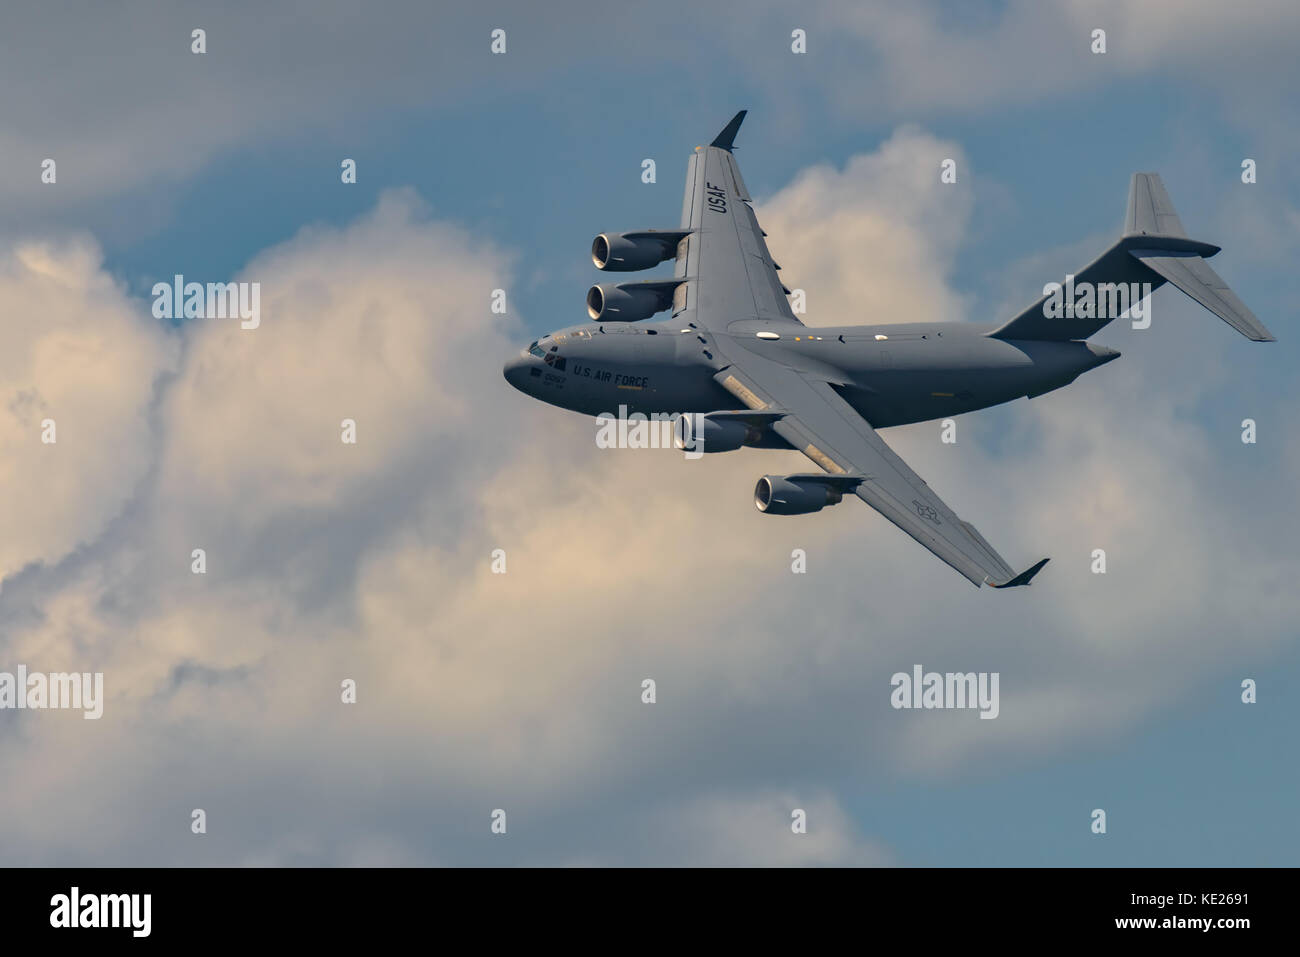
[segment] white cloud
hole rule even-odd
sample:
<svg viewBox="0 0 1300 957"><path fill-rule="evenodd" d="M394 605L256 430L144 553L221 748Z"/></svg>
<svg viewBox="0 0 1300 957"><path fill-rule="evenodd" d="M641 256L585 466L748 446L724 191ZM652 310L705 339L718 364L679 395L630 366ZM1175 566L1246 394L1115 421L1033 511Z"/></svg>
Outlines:
<svg viewBox="0 0 1300 957"><path fill-rule="evenodd" d="M103 272L100 250L86 238L25 243L10 249L0 262L0 298L6 316L0 360L0 484L6 493L0 497L0 581L32 562L55 562L98 535L123 506L151 463L154 447L150 408L159 377L174 367L177 343ZM53 420L53 433L46 431L45 420Z"/></svg>
<svg viewBox="0 0 1300 957"><path fill-rule="evenodd" d="M826 165L808 168L757 211L787 286L803 288L808 295L808 323L814 325L955 321L964 318L964 304L949 286L946 277L968 225L973 204L966 158L960 147L912 127L903 127L872 153L853 156L842 171ZM940 183L941 163L954 159L959 178L955 184Z"/></svg>

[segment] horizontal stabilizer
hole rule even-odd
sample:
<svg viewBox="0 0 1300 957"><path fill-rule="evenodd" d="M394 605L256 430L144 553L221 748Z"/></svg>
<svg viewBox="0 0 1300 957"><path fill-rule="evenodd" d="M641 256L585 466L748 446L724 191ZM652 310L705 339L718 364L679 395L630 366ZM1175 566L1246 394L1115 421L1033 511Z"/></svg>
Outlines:
<svg viewBox="0 0 1300 957"><path fill-rule="evenodd" d="M1146 249L1130 249L1130 254L1180 290L1226 322L1243 335L1254 341L1275 341L1274 337L1201 256L1195 254Z"/></svg>

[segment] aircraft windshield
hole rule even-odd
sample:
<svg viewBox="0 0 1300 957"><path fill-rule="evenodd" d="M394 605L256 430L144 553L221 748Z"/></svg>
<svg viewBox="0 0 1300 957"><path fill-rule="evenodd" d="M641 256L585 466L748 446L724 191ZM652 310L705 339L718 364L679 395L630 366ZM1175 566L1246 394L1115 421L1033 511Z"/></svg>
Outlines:
<svg viewBox="0 0 1300 957"><path fill-rule="evenodd" d="M540 358L546 354L537 341L535 341L528 347L528 352L533 355Z"/></svg>

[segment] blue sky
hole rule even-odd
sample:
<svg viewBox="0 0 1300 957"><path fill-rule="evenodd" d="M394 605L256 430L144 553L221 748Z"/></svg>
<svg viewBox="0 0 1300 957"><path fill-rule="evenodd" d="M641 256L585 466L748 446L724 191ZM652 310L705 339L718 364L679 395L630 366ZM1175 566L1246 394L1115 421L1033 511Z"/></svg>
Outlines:
<svg viewBox="0 0 1300 957"><path fill-rule="evenodd" d="M700 738L688 747L668 734L620 784L618 768L639 763L630 738L565 759L582 793L538 785L534 832L505 847L461 839L458 825L407 841L434 793L406 781L419 737L364 759L374 786L342 792L319 845L308 830L274 849L263 824L232 840L227 862L766 863L717 846L700 856L678 829L659 840L649 821L697 813L714 822L719 799L781 808L787 794L826 802L846 847L769 862L931 865L1286 865L1300 855L1291 732L1300 722L1300 668L1288 582L1295 563L1294 304L1300 294L1293 48L1300 20L1280 4L1215 15L1207 4L1155 37L1152 20L1103 2L1092 15L1052 4L919 5L911 15L868 4L850 15L818 3L799 13L760 3L745 24L719 4L594 15L563 3L547 23L527 4L432 10L394 5L372 22L338 3L309 25L182 7L113 49L143 66L73 64L78 81L52 80L50 111L18 115L11 156L39 155L60 143L60 182L78 177L82 156L125 157L55 196L14 186L5 245L89 235L103 252L99 270L124 286L123 323L143 321L151 284L179 272L198 281L273 274L287 261L305 277L330 275L330 241L357 263L358 288L375 276L405 275L430 316L456 313L428 375L455 362L479 408L472 432L421 420L408 444L314 510L320 462L261 502L267 444L222 446L233 476L209 462L210 495L190 501L170 477L205 453L174 434L236 429L260 414L256 404L207 419L198 369L226 354L211 334L153 330L122 368L150 386L125 417L147 423L135 472L58 549L40 540L0 573L1 666L24 649L46 647L61 597L87 588L107 645L184 629L157 575L129 576L182 519L248 527L243 556L337 584L338 607L302 611L311 583L282 586L297 603L260 612L240 659L208 632L152 652L173 670L195 662L227 676L239 709L244 670L260 668L267 641L312 629L348 655L350 638L325 625L350 620L377 662L389 655L363 601L366 563L401 562L407 530L425 547L423 580L439 581L442 557L487 553L499 505L478 491L533 467L558 498L572 490L611 507L608 523L676 567L678 538L649 535L598 484L557 468L586 447L584 424L557 410L522 409L493 377L511 343L581 321L595 232L677 224L686 155L746 107L737 156L779 260L782 237L772 225L798 217L788 190L803 170L875 154L902 129L959 148L963 211L944 224L909 215L914 182L873 183L863 218L895 215L901 235L943 230L955 254L937 256L933 282L963 302L965 314L916 318L1003 320L1119 233L1131 173L1160 171L1190 235L1225 246L1213 264L1280 340L1251 344L1168 288L1156 296L1157 326L1141 336L1116 323L1097 338L1125 357L1055 396L962 417L976 450L943 465L920 426L900 431L900 451L994 541L1057 555L1057 581L1014 608L991 594L966 595L889 529L857 513L807 527L836 569L804 597L769 598L752 616L728 603L736 588L784 588L718 546L716 592L702 579L700 648L654 658L671 625L647 616L628 646L570 651L611 668L591 680L558 677L554 691L603 702L608 675L642 664L698 683L671 727ZM888 673L916 662L942 670L1001 670L1009 708L1016 683L1075 697L1079 726L1009 732L926 743L915 761L888 723L912 717L882 709ZM1146 564L1114 559L1129 583L1087 599L1086 559L1057 551L1087 539L1088 505L1051 491L1092 468L1134 494L1134 512L1113 521ZM127 678L128 730L176 743L191 734L235 755L246 727L211 717L200 696L179 712L149 718L153 686ZM738 495L732 476L765 467L749 452L708 479L636 479L616 465L598 473L664 510L683 497ZM66 861L188 862L185 835L134 858L145 824L53 851ZM265 751L228 765L276 790L275 755L302 746L301 711L268 709ZM828 677L796 679L764 704L709 689L757 686L792 667L791 649L832 640ZM235 59L205 80L155 44L207 22L211 59ZM288 391L334 327L325 323L275 362L243 354ZM479 799L476 775L509 782L509 771L447 757L450 818ZM496 716L488 694L455 714L505 753L526 719ZM37 751L0 732L13 764L55 789L61 743ZM230 592L202 611L217 618L278 588L233 577ZM514 326L479 338L493 284L508 288ZM72 101L123 121L81 132L53 115ZM764 636L732 673L719 634L748 629ZM364 228L385 196L410 188L415 210ZM863 248L860 267L835 275L844 290L885 282ZM670 578L659 583L608 578L612 609ZM359 740L378 741L422 712L381 715ZM285 806L227 797L249 821L273 820ZM536 534L567 534L566 512L540 505ZM1243 459L1238 422L1256 415L1263 438ZM530 588L562 587L563 560L525 580ZM157 801L170 800L158 764L137 771ZM519 620L488 626L512 661ZM1108 27L1111 53L1086 52L1093 24ZM742 532L786 555L786 531ZM489 29L508 28L509 53L487 54ZM789 29L808 27L809 54L789 53ZM593 836L571 846L555 836L580 820ZM1109 834L1088 833L1091 808L1108 809ZM1241 678L1259 680L1260 704L1240 704ZM151 612L120 617L118 588ZM358 184L339 184L341 158L358 160ZM1242 158L1259 161L1259 183L1240 183ZM349 286L319 281L327 302L345 300ZM380 516L380 490L411 511ZM815 315L821 324L873 321L868 315ZM885 602L932 603L912 619ZM644 157L657 160L657 183L639 182ZM1087 433L1076 460L1059 436ZM51 13L29 28L40 35L61 29ZM417 336L419 312L390 335ZM134 367L152 348L177 357ZM384 410L398 421L423 401ZM1108 694L1131 699L1107 717ZM39 388L17 374L5 389ZM566 556L599 566L602 552ZM476 608L493 601L464 586ZM107 788L129 804L130 784Z"/></svg>

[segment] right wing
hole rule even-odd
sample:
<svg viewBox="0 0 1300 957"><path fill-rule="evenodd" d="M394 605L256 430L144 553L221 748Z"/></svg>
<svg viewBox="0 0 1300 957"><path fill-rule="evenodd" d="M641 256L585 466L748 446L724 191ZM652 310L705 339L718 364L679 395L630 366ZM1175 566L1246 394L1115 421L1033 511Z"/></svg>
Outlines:
<svg viewBox="0 0 1300 957"><path fill-rule="evenodd" d="M782 415L771 428L828 473L860 479L854 492L881 514L977 586L986 583L998 588L1025 584L1048 562L1045 558L1018 576L974 527L960 519L825 380L779 364L745 350L732 350L732 364L714 376L718 382L751 409L781 411Z"/></svg>

